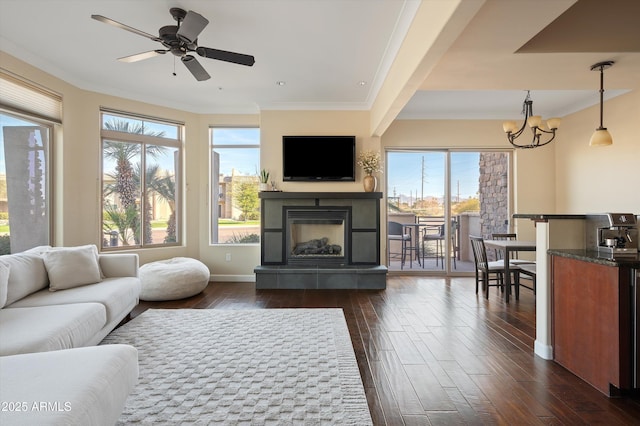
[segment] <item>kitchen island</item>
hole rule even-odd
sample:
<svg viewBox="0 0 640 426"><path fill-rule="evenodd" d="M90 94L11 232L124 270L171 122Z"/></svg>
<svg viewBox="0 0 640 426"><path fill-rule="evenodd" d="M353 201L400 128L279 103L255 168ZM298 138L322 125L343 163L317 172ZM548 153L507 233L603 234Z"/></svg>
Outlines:
<svg viewBox="0 0 640 426"><path fill-rule="evenodd" d="M637 322L635 282L640 263L638 256L611 259L595 250L575 249L549 249L548 253L551 257L552 337L554 360L608 396L618 395L621 389L632 389L637 387L638 374L636 370L638 354L634 350L634 344L638 342L638 330L633 326Z"/></svg>

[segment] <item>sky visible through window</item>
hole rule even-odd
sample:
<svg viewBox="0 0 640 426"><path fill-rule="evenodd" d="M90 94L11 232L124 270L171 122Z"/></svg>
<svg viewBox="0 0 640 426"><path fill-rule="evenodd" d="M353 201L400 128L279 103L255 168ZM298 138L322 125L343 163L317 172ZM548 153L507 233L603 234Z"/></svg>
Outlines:
<svg viewBox="0 0 640 426"><path fill-rule="evenodd" d="M18 126L34 126L35 124L31 122L23 120L4 114L0 113L0 145L4 149L0 149L0 173L5 173L6 169L5 157L4 146L4 131L1 130L3 127Z"/></svg>
<svg viewBox="0 0 640 426"><path fill-rule="evenodd" d="M445 168L446 154L441 152L388 152L386 168L388 186L387 191L388 195L397 197L410 195L414 198L419 198L423 196L443 197L444 193ZM477 196L479 179L479 152L452 152L451 157L451 174L452 196L458 196L458 184L460 199L465 199Z"/></svg>
<svg viewBox="0 0 640 426"><path fill-rule="evenodd" d="M258 174L260 169L259 147L260 139L260 128L213 128L213 145L214 151L220 153L219 173L229 177L234 169L236 175L250 176ZM243 147L254 146L256 149L234 149Z"/></svg>

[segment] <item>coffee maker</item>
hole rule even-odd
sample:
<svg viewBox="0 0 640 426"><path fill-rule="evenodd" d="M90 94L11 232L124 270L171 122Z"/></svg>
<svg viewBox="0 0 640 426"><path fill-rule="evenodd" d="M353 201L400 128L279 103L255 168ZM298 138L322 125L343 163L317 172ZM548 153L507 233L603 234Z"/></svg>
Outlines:
<svg viewBox="0 0 640 426"><path fill-rule="evenodd" d="M625 257L638 257L638 236L637 219L634 214L624 213L607 213L609 223L609 227L602 227L597 229L597 236L598 252L608 258Z"/></svg>

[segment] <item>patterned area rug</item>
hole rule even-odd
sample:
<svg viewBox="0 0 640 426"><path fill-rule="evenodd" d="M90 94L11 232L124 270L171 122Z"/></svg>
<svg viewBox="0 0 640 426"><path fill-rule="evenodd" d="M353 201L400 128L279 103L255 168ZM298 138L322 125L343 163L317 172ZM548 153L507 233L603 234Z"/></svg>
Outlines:
<svg viewBox="0 0 640 426"><path fill-rule="evenodd" d="M342 309L185 310L149 310L110 334L101 344L123 343L135 346L139 352L140 380L127 400L119 424L325 425L372 425L371 417Z"/></svg>

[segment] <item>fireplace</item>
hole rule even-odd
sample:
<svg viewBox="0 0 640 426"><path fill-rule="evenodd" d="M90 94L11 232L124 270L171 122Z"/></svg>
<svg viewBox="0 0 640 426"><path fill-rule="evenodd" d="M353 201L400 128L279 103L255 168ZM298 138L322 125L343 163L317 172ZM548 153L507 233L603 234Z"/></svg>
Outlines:
<svg viewBox="0 0 640 426"><path fill-rule="evenodd" d="M261 264L254 269L256 276L256 289L358 289L377 290L386 288L387 267L380 264L380 205L381 193L355 192L275 192L263 191L259 193L261 201Z"/></svg>
<svg viewBox="0 0 640 426"><path fill-rule="evenodd" d="M286 220L285 235L287 259L287 265L343 265L347 263L346 255L349 251L349 233L347 232L350 213L349 209L299 208L286 208L285 216Z"/></svg>

